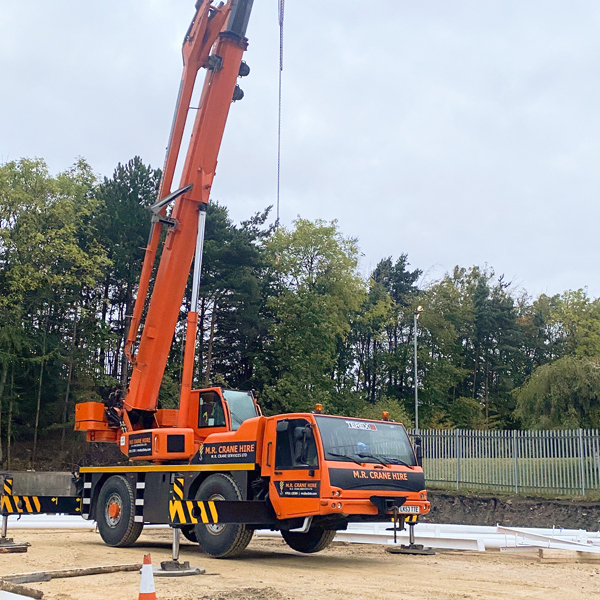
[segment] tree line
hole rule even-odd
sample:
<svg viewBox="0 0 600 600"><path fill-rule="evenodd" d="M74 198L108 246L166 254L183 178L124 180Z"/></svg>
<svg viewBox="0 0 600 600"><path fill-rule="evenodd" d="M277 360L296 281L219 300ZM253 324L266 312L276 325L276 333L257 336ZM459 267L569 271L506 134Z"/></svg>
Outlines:
<svg viewBox="0 0 600 600"><path fill-rule="evenodd" d="M600 303L580 290L533 298L487 267L459 267L427 286L419 286L422 271L411 267L406 253L381 260L367 278L358 275L358 240L346 238L335 223L297 219L290 228L269 225L269 208L235 225L222 204L212 202L208 211L201 289L195 385L254 389L265 413L309 410L319 402L328 413L379 418L383 409L409 426L413 423L415 383L419 389L419 426L442 428L563 428L600 426ZM126 385L129 370L122 353L150 224L149 206L155 201L161 173L136 158L117 167L111 178L98 179L84 159L54 177L42 159L23 159L0 165L0 463L10 461L11 440L25 440L34 463L40 436L53 435L62 451L71 434L75 402L101 400L112 390ZM186 295L160 395L161 407L176 407L184 337ZM415 381L413 341L418 340L418 372ZM414 313L422 307L415 333Z"/></svg>

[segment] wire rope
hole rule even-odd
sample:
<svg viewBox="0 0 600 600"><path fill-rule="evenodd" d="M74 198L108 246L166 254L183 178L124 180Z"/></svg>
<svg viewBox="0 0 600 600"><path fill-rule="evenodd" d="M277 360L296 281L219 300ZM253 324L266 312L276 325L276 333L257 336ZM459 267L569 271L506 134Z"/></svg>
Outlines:
<svg viewBox="0 0 600 600"><path fill-rule="evenodd" d="M279 228L280 216L280 192L281 170L281 132L282 110L282 82L283 60L283 49L284 31L283 27L284 23L284 12L285 0L279 0L279 10L278 15L280 34L279 62L278 117L278 133L277 156L277 184L276 207L276 227Z"/></svg>

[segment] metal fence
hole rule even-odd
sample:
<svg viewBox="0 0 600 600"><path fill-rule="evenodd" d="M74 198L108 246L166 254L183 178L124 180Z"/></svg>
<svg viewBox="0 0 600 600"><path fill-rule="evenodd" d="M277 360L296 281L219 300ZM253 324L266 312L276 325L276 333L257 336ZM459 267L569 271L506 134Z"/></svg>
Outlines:
<svg viewBox="0 0 600 600"><path fill-rule="evenodd" d="M418 435L422 438L423 466L427 482L442 487L465 488L479 490L572 495L583 495L600 492L600 429L529 431L485 431L457 430L419 430ZM418 434L415 430L410 430L411 438Z"/></svg>

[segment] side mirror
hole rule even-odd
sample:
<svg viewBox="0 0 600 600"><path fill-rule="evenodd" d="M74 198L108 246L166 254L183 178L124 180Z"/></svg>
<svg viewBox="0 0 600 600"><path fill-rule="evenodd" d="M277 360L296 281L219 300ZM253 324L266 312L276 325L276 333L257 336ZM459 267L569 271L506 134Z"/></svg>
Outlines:
<svg viewBox="0 0 600 600"><path fill-rule="evenodd" d="M300 463L306 463L308 459L309 440L314 439L314 435L310 426L311 425L307 425L303 427L296 427L294 430L294 442L301 442L301 451L298 457Z"/></svg>
<svg viewBox="0 0 600 600"><path fill-rule="evenodd" d="M422 440L420 436L416 436L414 440L415 447L415 451L417 463L418 466L422 467L422 461L423 457L422 450Z"/></svg>
<svg viewBox="0 0 600 600"><path fill-rule="evenodd" d="M284 432L288 431L289 427L289 421L285 420L282 420L277 422L276 427L276 431L277 433Z"/></svg>

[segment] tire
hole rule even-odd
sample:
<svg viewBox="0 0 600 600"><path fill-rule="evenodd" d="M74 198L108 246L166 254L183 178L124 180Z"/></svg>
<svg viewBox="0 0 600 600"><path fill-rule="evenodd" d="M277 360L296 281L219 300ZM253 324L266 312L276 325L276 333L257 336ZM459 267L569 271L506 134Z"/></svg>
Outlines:
<svg viewBox="0 0 600 600"><path fill-rule="evenodd" d="M103 540L108 546L121 547L131 546L139 537L143 528L143 523L135 522L135 493L127 479L121 475L110 477L101 488L96 509L96 515L99 532Z"/></svg>
<svg viewBox="0 0 600 600"><path fill-rule="evenodd" d="M242 524L200 524L195 525L195 533L197 540L204 552L214 557L219 558L233 557L241 553L248 545L254 532ZM230 476L220 473L209 476L201 485L196 495L196 500L207 500L218 501L222 500L241 501L242 495L237 484Z"/></svg>
<svg viewBox="0 0 600 600"><path fill-rule="evenodd" d="M198 541L196 537L195 530L194 526L186 526L188 527L183 527L181 528L181 532L185 538L191 542L195 543L199 542Z"/></svg>
<svg viewBox="0 0 600 600"><path fill-rule="evenodd" d="M336 530L324 530L317 527L313 527L306 533L302 533L287 531L281 531L282 536L286 543L293 549L299 552L306 553L315 553L323 550L330 545L336 534Z"/></svg>

